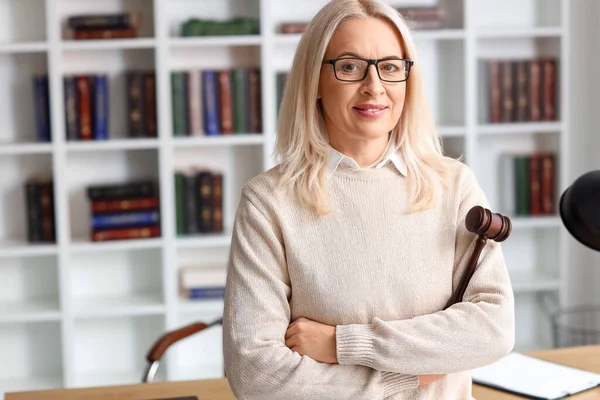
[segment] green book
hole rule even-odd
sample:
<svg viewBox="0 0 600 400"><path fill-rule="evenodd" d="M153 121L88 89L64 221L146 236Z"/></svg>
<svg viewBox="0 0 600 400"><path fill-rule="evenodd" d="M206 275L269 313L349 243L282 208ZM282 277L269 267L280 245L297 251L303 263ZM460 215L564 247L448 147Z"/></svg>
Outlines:
<svg viewBox="0 0 600 400"><path fill-rule="evenodd" d="M529 216L531 212L530 189L530 157L527 155L516 155L514 161L515 165L516 202L516 214L520 216Z"/></svg>
<svg viewBox="0 0 600 400"><path fill-rule="evenodd" d="M185 136L187 132L184 132L185 120L185 107L186 103L185 100L184 79L183 72L171 72L172 104L172 112L173 134L175 136Z"/></svg>
<svg viewBox="0 0 600 400"><path fill-rule="evenodd" d="M185 189L186 191L186 184L185 177L181 172L176 172L174 177L175 185L175 205L176 211L176 235L183 235L187 234L185 220L186 222L186 206L185 202L186 196Z"/></svg>
<svg viewBox="0 0 600 400"><path fill-rule="evenodd" d="M232 70L233 91L232 92L234 98L233 105L234 133L239 134L248 132L249 127L246 109L249 100L248 89L248 70L245 68L236 68Z"/></svg>

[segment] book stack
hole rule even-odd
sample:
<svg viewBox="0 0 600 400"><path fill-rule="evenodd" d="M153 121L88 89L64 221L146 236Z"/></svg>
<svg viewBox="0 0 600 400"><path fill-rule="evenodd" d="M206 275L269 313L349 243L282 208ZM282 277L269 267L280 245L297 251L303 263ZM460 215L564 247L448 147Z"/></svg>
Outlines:
<svg viewBox="0 0 600 400"><path fill-rule="evenodd" d="M424 6L420 7L396 7L396 10L402 15L409 25L411 29L419 30L422 29L441 29L443 26L444 18L445 14L443 9L438 6Z"/></svg>
<svg viewBox="0 0 600 400"><path fill-rule="evenodd" d="M555 195L556 185L556 154L549 152L536 152L525 154L505 154L501 155L500 178L500 192L503 196L503 208L508 215L527 216L555 215L556 211L556 199Z"/></svg>
<svg viewBox="0 0 600 400"><path fill-rule="evenodd" d="M220 21L207 19L191 18L181 24L181 37L202 36L244 35L260 34L260 25L259 20L251 18L245 18L239 17L228 20Z"/></svg>
<svg viewBox="0 0 600 400"><path fill-rule="evenodd" d="M33 93L35 122L37 135L37 141L42 142L51 142L51 119L50 110L49 87L48 74L37 74L33 76Z"/></svg>
<svg viewBox="0 0 600 400"><path fill-rule="evenodd" d="M109 90L108 77L105 75L71 75L63 77L64 89L65 115L66 136L69 141L107 140L109 136Z"/></svg>
<svg viewBox="0 0 600 400"><path fill-rule="evenodd" d="M212 299L223 299L225 293L227 269L225 266L212 266L208 267L194 266L180 268L180 293L182 298L189 299L201 299L205 300Z"/></svg>
<svg viewBox="0 0 600 400"><path fill-rule="evenodd" d="M90 202L91 210L91 241L99 241L148 238L160 236L159 200L158 185L153 181L139 181L125 184L102 185L87 187L87 196Z"/></svg>
<svg viewBox="0 0 600 400"><path fill-rule="evenodd" d="M176 170L174 178L175 182L176 228L177 235L186 235L200 233L223 233L223 173L203 169L203 170L183 172Z"/></svg>
<svg viewBox="0 0 600 400"><path fill-rule="evenodd" d="M141 19L140 13L112 13L110 14L93 14L72 16L68 18L66 23L68 29L71 33L73 39L78 40L107 39L134 38L138 36L138 30Z"/></svg>
<svg viewBox="0 0 600 400"><path fill-rule="evenodd" d="M129 137L136 138L152 138L157 137L157 120L156 97L156 79L154 71L132 71L127 71L126 78L128 113L128 121Z"/></svg>
<svg viewBox="0 0 600 400"><path fill-rule="evenodd" d="M303 34L306 29L308 25L308 22L286 22L280 24L279 29L280 33L285 34Z"/></svg>
<svg viewBox="0 0 600 400"><path fill-rule="evenodd" d="M486 119L490 123L545 121L553 121L558 119L557 104L557 58L539 58L537 59L515 60L487 60L481 61L482 65L481 71L484 80L482 98L489 101L489 114Z"/></svg>
<svg viewBox="0 0 600 400"><path fill-rule="evenodd" d="M260 69L239 67L233 69L181 71L171 73L172 89L173 129L174 136L221 135L248 133L260 133L262 129L261 84Z"/></svg>
<svg viewBox="0 0 600 400"><path fill-rule="evenodd" d="M26 214L28 243L56 243L54 195L54 189L52 177L34 177L27 180L25 184Z"/></svg>

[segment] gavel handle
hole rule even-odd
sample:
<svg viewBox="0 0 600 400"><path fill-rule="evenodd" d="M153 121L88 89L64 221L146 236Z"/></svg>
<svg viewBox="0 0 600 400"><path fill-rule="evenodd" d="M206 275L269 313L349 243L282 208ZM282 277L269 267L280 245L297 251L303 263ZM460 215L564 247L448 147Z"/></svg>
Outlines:
<svg viewBox="0 0 600 400"><path fill-rule="evenodd" d="M445 310L454 304L462 301L464 294L469 283L476 269L479 258L482 251L484 247L487 242L487 238L484 236L479 236L472 254L468 265L465 272L458 285L456 290L453 294L444 308Z"/></svg>

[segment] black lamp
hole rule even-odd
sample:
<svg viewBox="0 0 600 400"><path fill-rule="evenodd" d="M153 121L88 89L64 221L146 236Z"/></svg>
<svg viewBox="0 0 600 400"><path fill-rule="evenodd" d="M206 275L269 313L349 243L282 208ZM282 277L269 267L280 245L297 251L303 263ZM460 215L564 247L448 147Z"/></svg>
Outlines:
<svg viewBox="0 0 600 400"><path fill-rule="evenodd" d="M582 244L596 251L600 251L600 170L595 170L585 174L576 179L572 185L565 190L560 199L559 210L562 221L564 225L572 236Z"/></svg>

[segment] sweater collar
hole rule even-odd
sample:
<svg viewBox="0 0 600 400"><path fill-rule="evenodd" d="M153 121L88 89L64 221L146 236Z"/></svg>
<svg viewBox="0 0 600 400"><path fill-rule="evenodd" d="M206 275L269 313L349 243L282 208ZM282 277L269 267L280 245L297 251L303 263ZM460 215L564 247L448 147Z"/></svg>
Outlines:
<svg viewBox="0 0 600 400"><path fill-rule="evenodd" d="M379 169L391 162L395 167L403 176L407 176L407 165L399 149L397 149L392 139L390 139L386 148L381 157L372 164L366 167L362 168L359 165L354 159L345 155L334 148L330 144L329 148L328 161L328 178L330 178L337 170L340 166L344 166L356 169Z"/></svg>

